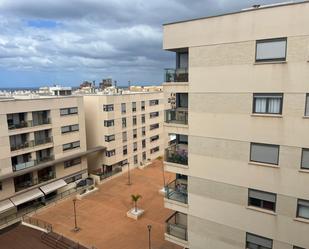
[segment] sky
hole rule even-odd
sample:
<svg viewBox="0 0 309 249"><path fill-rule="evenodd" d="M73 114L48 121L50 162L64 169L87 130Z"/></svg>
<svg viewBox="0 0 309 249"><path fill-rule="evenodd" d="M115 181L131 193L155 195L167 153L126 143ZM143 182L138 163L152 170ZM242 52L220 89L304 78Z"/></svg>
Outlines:
<svg viewBox="0 0 309 249"><path fill-rule="evenodd" d="M172 52L162 51L162 24L177 21L236 11L257 4L266 4L280 2L284 0L108 0L0 0L0 88L11 87L34 87L57 84L68 86L77 86L85 80L94 81L98 84L103 78L111 78L117 81L118 85L127 85L129 80L133 84L162 84L165 68L175 68L175 56Z"/></svg>

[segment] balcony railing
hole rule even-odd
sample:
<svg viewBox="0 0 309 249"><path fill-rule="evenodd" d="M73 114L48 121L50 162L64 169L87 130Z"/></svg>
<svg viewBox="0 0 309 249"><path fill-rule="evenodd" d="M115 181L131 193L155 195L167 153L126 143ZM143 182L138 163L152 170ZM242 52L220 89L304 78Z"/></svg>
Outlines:
<svg viewBox="0 0 309 249"><path fill-rule="evenodd" d="M100 177L100 180L102 180L112 177L112 176L117 174L121 172L122 172L122 167L118 166L120 167L115 167L112 171L106 172L94 171L91 173Z"/></svg>
<svg viewBox="0 0 309 249"><path fill-rule="evenodd" d="M17 164L12 166L14 172L17 171L21 170L35 166L39 164L41 164L48 161L54 160L54 156L52 155L48 156L41 158L36 159L38 160L33 160L26 162Z"/></svg>
<svg viewBox="0 0 309 249"><path fill-rule="evenodd" d="M187 215L179 212L176 212L166 220L166 233L179 239L187 241Z"/></svg>
<svg viewBox="0 0 309 249"><path fill-rule="evenodd" d="M186 180L175 179L175 180L168 184L165 188L166 189L165 196L168 199L176 201L187 204L188 202L187 185Z"/></svg>
<svg viewBox="0 0 309 249"><path fill-rule="evenodd" d="M188 82L188 69L184 68L172 69L168 68L170 69L165 69L165 82Z"/></svg>
<svg viewBox="0 0 309 249"><path fill-rule="evenodd" d="M17 150L24 149L41 145L48 143L51 143L53 141L52 137L47 137L39 139L36 140L26 141L20 144L12 145L11 147L11 151L15 151Z"/></svg>
<svg viewBox="0 0 309 249"><path fill-rule="evenodd" d="M167 123L171 123L187 125L188 123L188 109L184 108L179 108L175 109L167 110L165 112L165 122Z"/></svg>
<svg viewBox="0 0 309 249"><path fill-rule="evenodd" d="M51 180L55 178L55 173L56 172L52 171L48 174L44 175L38 178L27 180L29 181L20 182L22 183L15 184L15 191L17 192L28 188L34 186L43 182Z"/></svg>
<svg viewBox="0 0 309 249"><path fill-rule="evenodd" d="M165 150L165 161L168 162L180 164L184 165L188 165L188 146L185 144L177 144L171 146Z"/></svg>
<svg viewBox="0 0 309 249"><path fill-rule="evenodd" d="M9 124L8 126L9 130L20 129L28 127L32 127L37 126L49 124L51 123L51 119L49 118L44 118L44 119L33 121L34 120L26 121L20 121L19 123L13 124Z"/></svg>

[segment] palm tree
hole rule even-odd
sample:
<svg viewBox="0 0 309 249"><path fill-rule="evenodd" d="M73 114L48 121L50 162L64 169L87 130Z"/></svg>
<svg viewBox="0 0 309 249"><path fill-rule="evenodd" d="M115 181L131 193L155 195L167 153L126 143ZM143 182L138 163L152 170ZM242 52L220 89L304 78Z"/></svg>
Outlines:
<svg viewBox="0 0 309 249"><path fill-rule="evenodd" d="M132 194L131 196L132 202L133 200L135 212L137 212L137 201L141 198L143 197L139 194L135 194L137 195Z"/></svg>

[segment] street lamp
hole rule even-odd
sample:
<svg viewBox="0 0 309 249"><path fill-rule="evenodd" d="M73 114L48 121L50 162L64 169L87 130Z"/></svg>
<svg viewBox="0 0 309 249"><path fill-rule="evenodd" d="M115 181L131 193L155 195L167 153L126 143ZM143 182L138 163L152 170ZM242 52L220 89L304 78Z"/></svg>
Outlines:
<svg viewBox="0 0 309 249"><path fill-rule="evenodd" d="M77 227L77 223L76 210L76 200L74 197L73 201L74 211L74 220L75 226L73 230L74 232L78 232L80 229L81 228Z"/></svg>
<svg viewBox="0 0 309 249"><path fill-rule="evenodd" d="M128 161L127 166L128 164L128 180L127 185L131 185L131 181L130 170L130 164Z"/></svg>
<svg viewBox="0 0 309 249"><path fill-rule="evenodd" d="M148 235L149 245L149 249L151 249L151 232L152 226L151 225L147 225L148 231Z"/></svg>

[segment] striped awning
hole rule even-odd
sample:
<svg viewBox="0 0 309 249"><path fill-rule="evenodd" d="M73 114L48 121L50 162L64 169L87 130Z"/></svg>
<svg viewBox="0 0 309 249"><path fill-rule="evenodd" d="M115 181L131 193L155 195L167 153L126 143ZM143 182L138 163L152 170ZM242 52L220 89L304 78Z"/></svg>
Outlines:
<svg viewBox="0 0 309 249"><path fill-rule="evenodd" d="M8 199L6 200L0 201L0 213L2 213L14 207L14 204Z"/></svg>
<svg viewBox="0 0 309 249"><path fill-rule="evenodd" d="M41 197L44 196L43 192L36 188L22 194L15 196L11 198L10 199L15 206L22 204L27 202Z"/></svg>
<svg viewBox="0 0 309 249"><path fill-rule="evenodd" d="M55 181L48 184L40 187L40 188L43 192L44 194L48 194L58 189L67 185L67 183L62 179Z"/></svg>

